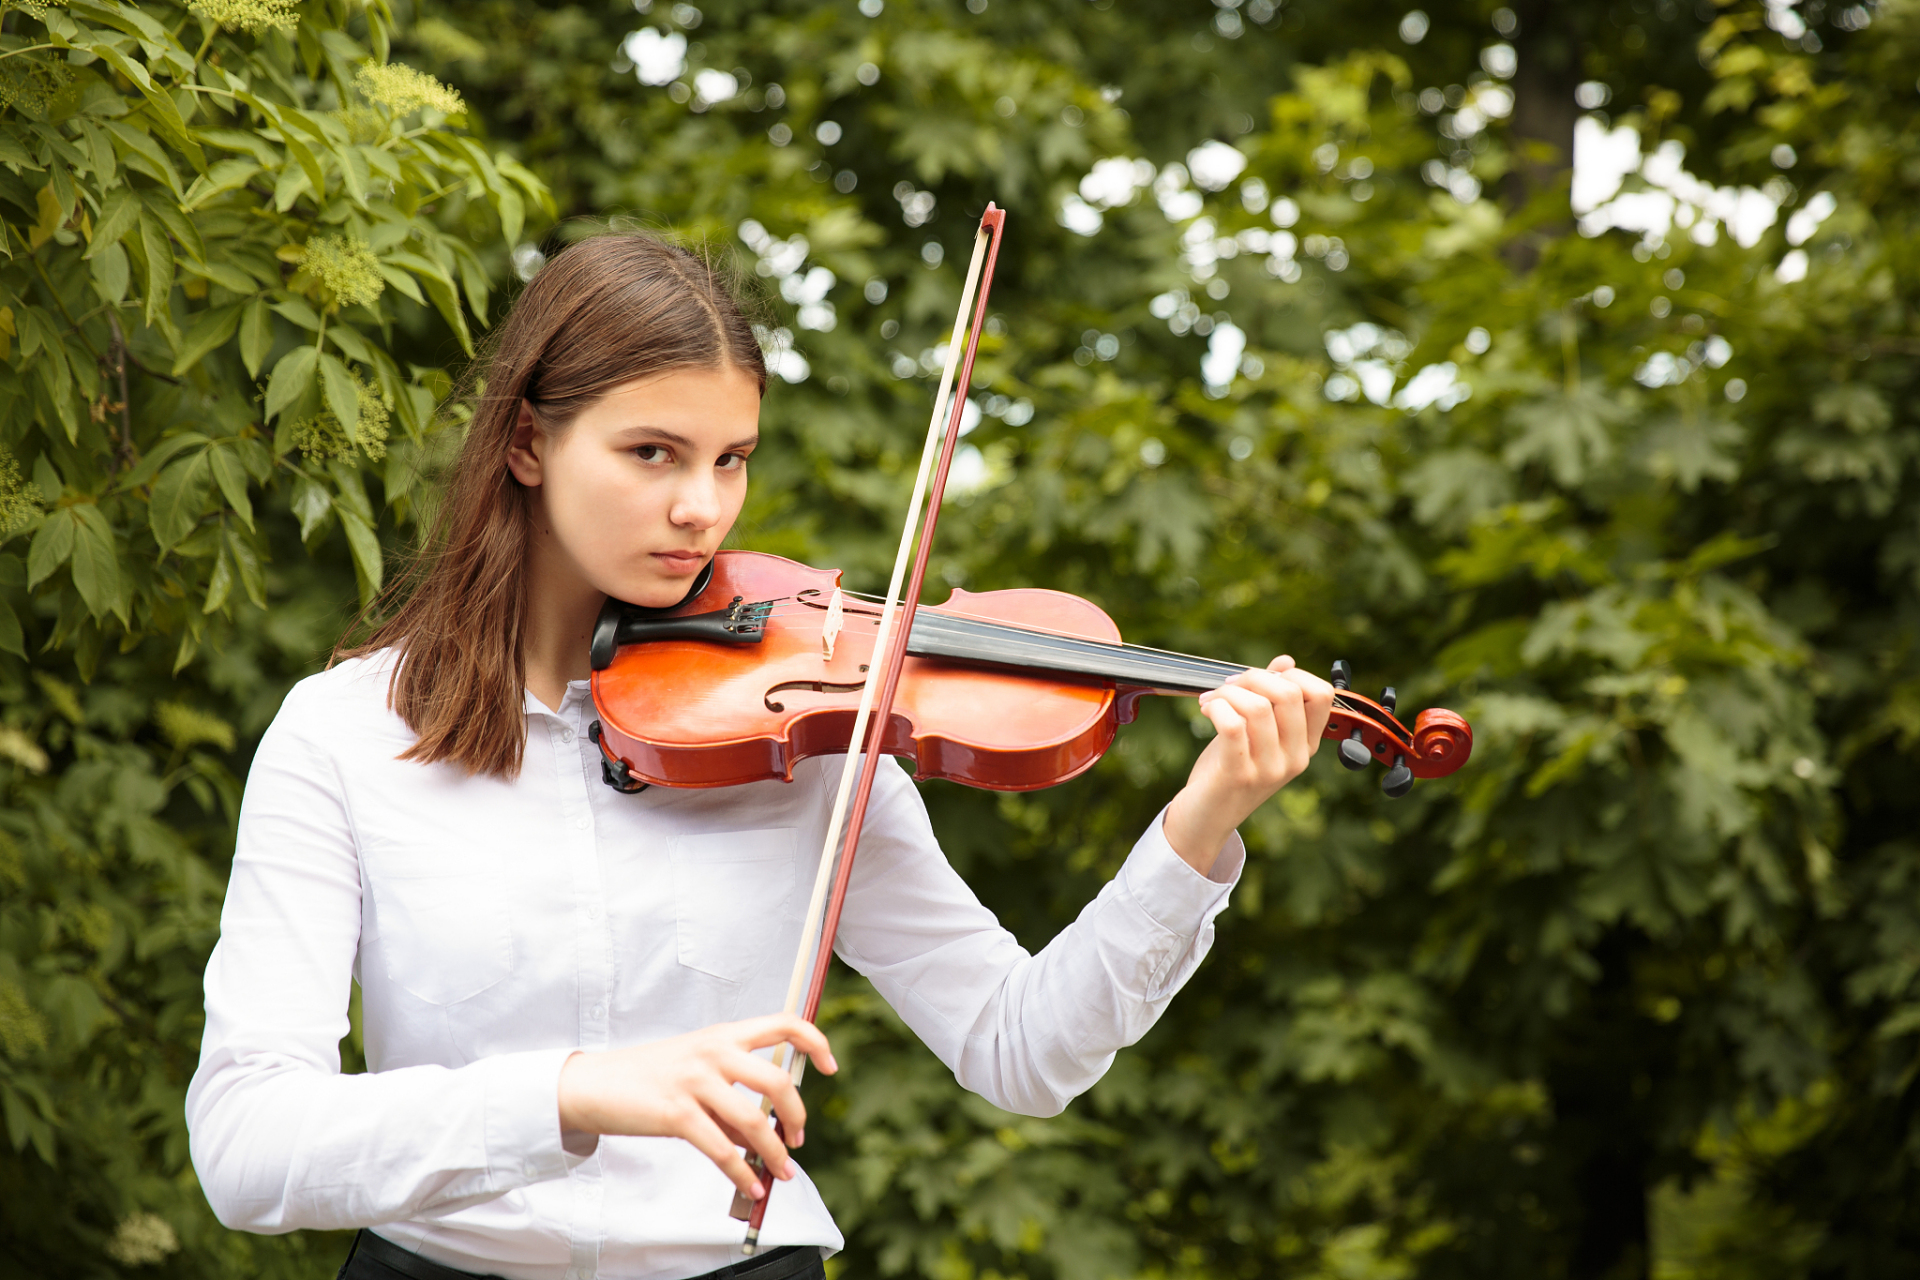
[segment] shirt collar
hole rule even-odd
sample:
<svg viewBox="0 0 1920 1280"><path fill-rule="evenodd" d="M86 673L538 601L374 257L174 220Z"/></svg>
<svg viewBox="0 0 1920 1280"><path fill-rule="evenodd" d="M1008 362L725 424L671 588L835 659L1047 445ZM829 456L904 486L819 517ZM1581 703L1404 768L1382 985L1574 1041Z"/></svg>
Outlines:
<svg viewBox="0 0 1920 1280"><path fill-rule="evenodd" d="M528 715L559 716L564 717L576 712L583 705L591 701L591 683L586 680L569 681L561 704L557 710L547 706L529 690L523 689L523 708Z"/></svg>

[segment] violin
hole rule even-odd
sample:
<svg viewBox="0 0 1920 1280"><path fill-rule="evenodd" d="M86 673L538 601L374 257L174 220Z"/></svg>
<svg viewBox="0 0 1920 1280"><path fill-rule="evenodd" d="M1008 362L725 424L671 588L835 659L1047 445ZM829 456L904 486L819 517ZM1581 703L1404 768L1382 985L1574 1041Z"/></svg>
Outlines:
<svg viewBox="0 0 1920 1280"><path fill-rule="evenodd" d="M880 601L846 598L838 572L751 551L722 550L680 605L657 610L608 601L592 634L592 691L599 718L590 732L602 751L603 775L615 788L728 786L790 777L799 759L848 753L881 619ZM1123 643L1114 621L1092 601L1046 588L1016 588L975 593L956 589L943 604L918 607L906 641L906 659L879 750L911 761L916 775L998 791L1026 791L1059 784L1093 767L1147 694L1195 695L1221 686L1245 665ZM1334 663L1335 700L1324 736L1340 741L1339 759L1350 768L1384 765L1383 792L1403 797L1416 779L1448 776L1466 762L1472 750L1471 727L1451 710L1424 709L1410 730L1396 718L1393 689L1377 701L1353 692L1346 663Z"/></svg>
<svg viewBox="0 0 1920 1280"><path fill-rule="evenodd" d="M676 607L650 609L609 601L591 640L592 694L598 716L590 727L609 784L625 792L650 786L711 787L790 777L797 760L826 753L845 757L785 1001L786 1011L813 1021L821 1000L864 818L882 755L909 757L918 775L1003 791L1050 786L1091 768L1146 694L1197 694L1218 687L1244 666L1122 643L1113 621L1093 603L1056 591L1028 588L972 593L956 589L941 606L918 604L964 411L1004 228L1005 212L990 202L981 218L889 583L879 598L849 596L837 573L750 551L720 551ZM1411 732L1395 716L1391 688L1377 701L1353 693L1347 664L1335 663L1335 702L1326 731L1349 769L1384 764L1383 788L1390 797L1403 796L1416 778L1445 776L1466 762L1473 743L1468 723L1447 710L1423 710ZM754 1200L736 1192L731 1215L747 1224L742 1253L754 1254L773 1184L756 1153L748 1159L768 1193ZM799 1084L806 1059L782 1044L773 1058Z"/></svg>

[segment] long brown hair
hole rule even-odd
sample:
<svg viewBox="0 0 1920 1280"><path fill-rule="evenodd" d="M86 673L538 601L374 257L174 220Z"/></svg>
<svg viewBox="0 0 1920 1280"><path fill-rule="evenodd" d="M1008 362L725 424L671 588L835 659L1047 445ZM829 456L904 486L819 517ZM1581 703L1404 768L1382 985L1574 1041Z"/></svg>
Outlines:
<svg viewBox="0 0 1920 1280"><path fill-rule="evenodd" d="M399 654L388 701L418 737L401 759L453 762L470 772L512 778L520 769L525 738L523 645L527 555L532 528L528 492L506 463L521 403L531 403L539 429L558 434L602 394L623 383L684 368L738 367L765 388L767 373L758 342L728 281L712 262L647 235L626 232L592 236L563 249L539 270L496 331L487 356L467 377L473 412L425 552L394 582L378 604L389 615L357 646L336 648L335 660L393 648Z"/></svg>

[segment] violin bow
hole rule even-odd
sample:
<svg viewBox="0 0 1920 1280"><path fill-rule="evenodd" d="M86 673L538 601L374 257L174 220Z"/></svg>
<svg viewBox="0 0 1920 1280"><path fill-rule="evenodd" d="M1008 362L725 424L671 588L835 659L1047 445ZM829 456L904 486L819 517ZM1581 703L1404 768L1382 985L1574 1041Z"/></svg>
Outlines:
<svg viewBox="0 0 1920 1280"><path fill-rule="evenodd" d="M864 748L846 755L784 1008L811 1022L817 1013L831 961L837 929L905 658L950 469L960 432L1004 227L1005 211L990 202L981 218L916 479L881 614L881 621L850 740ZM750 1152L749 1163L767 1192L756 1201L736 1192L731 1215L749 1223L742 1253L753 1255L774 1183L757 1154ZM787 1043L777 1047L773 1063L786 1068L798 1086L807 1060ZM771 1100L762 1098L762 1115L770 1113Z"/></svg>

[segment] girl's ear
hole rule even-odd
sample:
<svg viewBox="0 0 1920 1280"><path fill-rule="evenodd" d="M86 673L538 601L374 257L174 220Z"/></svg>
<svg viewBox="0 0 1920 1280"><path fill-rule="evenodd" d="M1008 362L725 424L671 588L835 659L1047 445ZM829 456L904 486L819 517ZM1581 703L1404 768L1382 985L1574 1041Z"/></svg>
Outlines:
<svg viewBox="0 0 1920 1280"><path fill-rule="evenodd" d="M518 409L507 457L507 466L518 481L528 487L539 487L542 482L542 455L545 438L534 418L530 403L523 399Z"/></svg>

